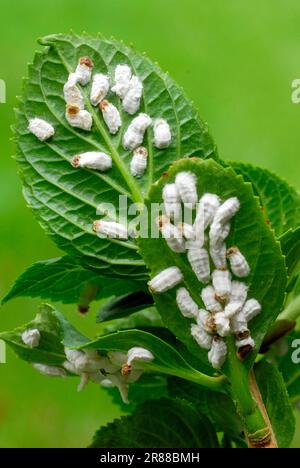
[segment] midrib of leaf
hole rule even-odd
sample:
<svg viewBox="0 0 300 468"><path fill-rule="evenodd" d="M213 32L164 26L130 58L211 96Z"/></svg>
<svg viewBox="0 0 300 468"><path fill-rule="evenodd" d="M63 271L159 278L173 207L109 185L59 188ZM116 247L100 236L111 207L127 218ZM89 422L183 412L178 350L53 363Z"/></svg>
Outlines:
<svg viewBox="0 0 300 468"><path fill-rule="evenodd" d="M52 282L52 287L56 287L55 286L58 281L63 282L62 274L61 271L58 271L54 273L49 275L41 280L37 281L38 284L43 288L43 284L49 282L49 279L52 279L53 283ZM81 266L76 268L74 268L68 269L66 273L64 273L64 276L68 276L73 273L80 273L82 270ZM89 282L99 279L99 275L94 274L96 275L95 276L82 282L82 283ZM31 287L36 287L36 283L33 284L26 287L29 291L33 288ZM73 288L70 287L67 289L64 288L64 291L70 291L76 287L77 283L73 286Z"/></svg>
<svg viewBox="0 0 300 468"><path fill-rule="evenodd" d="M140 189L136 182L128 170L120 155L116 149L112 144L109 135L103 126L96 111L90 102L89 97L84 89L85 88L81 88L88 111L93 115L93 120L100 134L103 138L109 150L113 160L117 166L124 179L132 194L133 201L137 203L143 203L144 199ZM64 57L56 45L52 45L68 73L72 73L74 71L72 67Z"/></svg>
<svg viewBox="0 0 300 468"><path fill-rule="evenodd" d="M110 177L103 173L103 174L93 170L85 168L86 171L103 180L112 187L116 189L116 191L130 198L131 196L130 192L125 191L123 187L122 187L117 183ZM69 159L59 150L55 144L52 144L46 141L46 145L50 147L53 151L64 159L69 163Z"/></svg>
<svg viewBox="0 0 300 468"><path fill-rule="evenodd" d="M181 138L180 123L178 119L178 116L174 100L169 90L169 86L166 82L165 75L161 76L161 77L165 85L165 89L167 92L171 100L177 125L176 124L177 138L176 142L177 152L177 157L181 157ZM147 194L150 190L153 182L153 169L154 159L153 148L150 136L147 130L147 136L149 160L149 174ZM148 105L145 98L144 93L143 95L142 101L144 105L145 113L148 114ZM137 76L137 70L132 61L131 62L132 68ZM151 71L145 79L153 73L153 71ZM156 96L151 100L154 100L158 97Z"/></svg>

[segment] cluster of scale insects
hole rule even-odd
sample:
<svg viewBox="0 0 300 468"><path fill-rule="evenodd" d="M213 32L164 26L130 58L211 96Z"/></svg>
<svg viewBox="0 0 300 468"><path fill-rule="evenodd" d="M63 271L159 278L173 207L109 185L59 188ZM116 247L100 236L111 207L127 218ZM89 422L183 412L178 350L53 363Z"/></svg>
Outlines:
<svg viewBox="0 0 300 468"><path fill-rule="evenodd" d="M85 100L79 85L84 87L91 82L90 101L92 105L99 108L109 132L113 135L118 133L122 125L122 117L117 107L106 99L110 90L120 98L123 111L131 115L136 114L140 107L143 94L143 84L139 77L133 74L131 69L128 65L120 64L115 68L113 81L108 75L100 73L93 74L94 65L89 57L81 57L75 72L70 74L63 90L66 107L65 117L70 126L86 131L91 131L93 123L92 114L85 109ZM150 116L144 113L140 113L133 119L123 135L123 149L132 151L133 155L130 165L131 174L135 177L142 177L147 168L148 149L142 146L146 130L153 124L153 143L159 149L166 149L171 143L171 131L168 123L165 119L159 118L153 120ZM102 152L91 151L74 156L71 162L74 167L87 168L102 171L106 171L112 168L112 159L110 155ZM56 134L53 125L38 117L30 119L28 128L40 141L47 141ZM111 81L114 82L111 88Z"/></svg>
<svg viewBox="0 0 300 468"><path fill-rule="evenodd" d="M93 123L92 114L85 109L85 100L79 85L84 87L91 82L90 101L93 106L98 106L102 114L105 123L112 136L118 133L122 125L122 117L117 107L106 99L110 90L120 98L123 110L130 115L136 114L140 107L143 94L143 84L139 77L133 74L131 68L125 64L120 64L116 66L113 80L107 75L100 73L93 74L94 65L89 57L81 57L75 71L70 74L63 90L66 107L65 118L71 126L86 131L91 131ZM125 150L133 151L133 155L130 164L130 172L134 177L141 178L147 170L148 150L143 144L145 134L148 128L153 124L153 143L156 148L163 150L170 146L172 139L171 129L167 121L162 118L153 119L145 113L139 113L130 123L123 136L123 146ZM104 152L91 151L76 155L72 158L71 163L74 168L85 168L105 172L112 168L112 157ZM120 223L102 220L96 220L93 225L93 229L99 237L105 237L121 239L128 239L127 228ZM38 117L29 120L28 130L44 143L56 134L53 125ZM113 85L110 89L110 81L113 81Z"/></svg>
<svg viewBox="0 0 300 468"><path fill-rule="evenodd" d="M123 111L131 115L136 114L140 107L143 94L143 84L139 77L133 74L131 69L128 65L120 64L115 68L112 88L110 76L100 73L93 74L94 65L90 57L81 57L75 71L69 75L68 79L63 88L64 99L66 103L65 117L70 126L86 131L91 131L93 124L92 114L85 109L85 99L79 86L86 87L91 81L90 96L90 101L92 105L99 108L109 132L115 136L122 127L122 117L117 107L106 99L110 90L120 98ZM133 347L126 353L109 352L104 358L96 351L65 350L67 359L61 368L37 363L32 364L40 372L50 376L68 376L67 372L82 376L79 391L86 385L89 380L107 387L117 386L124 401L127 402L127 385L140 377L144 369L139 363L148 362L154 359L152 353L145 348ZM130 164L130 171L133 176L139 178L143 176L147 169L148 149L142 146L147 129L153 124L153 142L155 147L162 150L170 146L172 138L170 127L167 121L161 118L153 119L145 113L139 113L131 122L124 133L122 142L125 150L132 151L133 155ZM112 168L112 159L110 155L103 152L90 151L73 156L71 163L74 168L85 168L105 172ZM128 239L127 229L122 223L102 220L94 222L93 229L101 237ZM48 122L38 117L29 120L28 130L37 137L40 141L45 142L55 136L55 128ZM39 347L40 333L38 329L28 329L22 335L22 340L28 347Z"/></svg>
<svg viewBox="0 0 300 468"><path fill-rule="evenodd" d="M153 354L147 349L140 347L132 347L127 353L119 352L108 352L107 355L100 355L97 350L74 350L65 348L65 355L66 359L61 366L52 366L39 363L33 363L33 367L41 373L48 376L55 377L66 377L71 374L80 376L81 380L77 390L80 391L87 385L89 381L101 385L106 388L117 387L124 402L128 404L128 384L135 382L139 379L144 371L144 364L151 362L154 358ZM43 338L42 333L36 328L29 328L21 334L22 342L31 349L39 347Z"/></svg>
<svg viewBox="0 0 300 468"><path fill-rule="evenodd" d="M246 278L250 273L248 262L236 246L227 249L225 241L230 232L230 221L240 209L239 200L235 197L230 198L222 203L218 195L207 193L198 200L195 174L188 172L179 172L174 183L166 184L163 189L163 197L165 214L157 219L157 224L169 248L176 253L185 253L193 271L202 286L201 298L205 308L198 308L198 298L194 298L185 287L179 287L176 291L176 299L178 307L183 316L197 322L191 325L191 334L201 348L208 350L208 358L212 366L217 369L221 368L225 361L227 353L227 346L224 338L231 334L235 334L238 356L243 360L255 346L248 327L248 322L261 312L261 307L256 299L247 299L248 285L232 277L231 271L235 278ZM86 131L91 131L93 123L92 114L85 109L84 97L78 85L85 86L92 81L90 93L90 104L99 107L108 130L113 135L117 134L123 123L118 108L106 99L110 89L110 76L100 73L93 74L94 65L89 57L81 57L74 73L70 74L63 90L66 103L66 119L71 126ZM153 121L151 117L144 113L140 113L132 120L123 136L123 148L133 152L130 168L131 174L136 177L142 177L147 169L148 150L142 145L147 128L153 125L153 144L160 149L165 149L171 144L172 136L168 122L160 118ZM143 91L142 81L134 74L129 66L120 64L115 69L112 90L120 99L123 111L131 115L136 114L140 108ZM149 283L150 290L155 294L163 293L185 282L183 275L178 267L172 266L160 272ZM111 155L101 152L90 151L73 157L71 163L73 167L105 171L112 167ZM121 223L111 221L100 220L93 222L93 230L101 237L126 240L129 236L127 227ZM43 119L36 117L29 121L28 129L41 141L46 141L55 135L55 128ZM185 223L177 223L181 212L181 204L186 204L196 209L195 221L192 225Z"/></svg>
<svg viewBox="0 0 300 468"><path fill-rule="evenodd" d="M208 360L215 369L220 369L224 363L227 355L227 346L224 338L234 333L236 343L237 353L240 359L244 359L255 346L248 327L248 322L261 312L261 306L256 299L248 299L248 286L239 279L249 277L250 271L249 264L236 245L227 249L226 240L230 232L230 221L240 209L240 202L235 196L222 202L216 194L206 193L198 200L196 177L192 172L181 172L176 175L174 183L166 184L162 193L165 215L160 216L157 220L158 225L167 245L173 252L186 255L192 270L202 287L201 298L204 308L200 308L198 304L200 297L193 297L186 287L182 286L176 290L176 300L178 308L183 316L194 321L191 325L191 334L200 347L208 351ZM148 284L151 291L155 294L161 294L184 283L185 279L181 270L176 266L172 266L157 274ZM195 219L193 224L182 223L178 222L181 213L182 203L196 210Z"/></svg>

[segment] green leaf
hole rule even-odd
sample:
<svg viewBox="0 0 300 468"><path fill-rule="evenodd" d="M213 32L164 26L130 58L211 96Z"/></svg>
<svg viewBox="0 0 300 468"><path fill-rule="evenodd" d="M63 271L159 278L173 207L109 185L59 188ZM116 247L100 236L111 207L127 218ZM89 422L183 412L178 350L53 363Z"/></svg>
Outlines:
<svg viewBox="0 0 300 468"><path fill-rule="evenodd" d="M249 285L248 297L257 299L262 305L262 313L250 323L251 333L256 343L256 350L250 354L246 361L247 368L251 367L266 333L280 311L282 306L286 284L286 271L283 257L280 250L280 244L275 240L273 232L266 224L250 184L244 182L241 176L236 175L231 168L224 168L214 161L183 160L176 163L169 169L168 173L153 186L147 206L150 213L149 203L162 203L162 191L165 184L174 181L176 174L182 171L191 171L196 175L198 183L198 197L207 192L216 193L224 200L236 195L241 203L241 208L233 220L230 234L227 241L228 246L237 245L246 257L252 272L245 282ZM184 276L184 284L199 307L203 307L200 297L200 292L203 286L197 279L192 270L185 254L177 254L171 251L163 238L139 238L140 251L151 273L152 277L167 267L176 266L181 270ZM176 303L176 287L164 293L154 295L156 305L165 325L197 356L207 365L207 351L201 349L190 335L191 321L181 315ZM225 366L221 369L227 373L229 369Z"/></svg>
<svg viewBox="0 0 300 468"><path fill-rule="evenodd" d="M16 281L12 288L2 301L3 304L14 298L27 296L32 297L38 297L56 302L62 302L68 304L88 302L98 299L109 297L112 295L124 293L128 291L140 290L143 285L141 282L117 278L111 278L107 276L100 275L98 270L92 269L87 269L80 265L75 258L67 256L38 262L29 267Z"/></svg>
<svg viewBox="0 0 300 468"><path fill-rule="evenodd" d="M193 381L201 385L221 391L223 387L223 382L222 378L217 378L208 376L198 371L188 364L186 360L181 356L177 350L168 343L159 338L153 334L140 330L126 330L99 337L95 340L85 344L80 344L76 338L72 341L69 333L64 339L64 343L67 347L85 349L96 349L100 351L118 351L127 353L129 349L136 346L145 348L151 351L155 358L151 363L145 364L145 369L148 371L177 376L187 380Z"/></svg>
<svg viewBox="0 0 300 468"><path fill-rule="evenodd" d="M194 407L186 402L179 400L164 399L158 400L151 400L144 403L138 407L133 415L124 417L99 430L95 436L91 447L94 448L207 448L218 448L218 443L215 431L209 420L198 412Z"/></svg>
<svg viewBox="0 0 300 468"><path fill-rule="evenodd" d="M168 378L168 384L169 392L172 397L180 398L188 401L194 405L200 412L208 417L218 432L225 432L232 440L240 440L242 437L243 428L242 423L238 415L234 404L231 398L226 394L205 389L191 382L189 382L176 378Z"/></svg>
<svg viewBox="0 0 300 468"><path fill-rule="evenodd" d="M255 373L258 385L261 392L264 403L274 431L276 436L277 441L280 448L288 448L292 442L295 430L295 420L292 408L290 403L288 394L282 376L276 367L266 362L261 362L255 366Z"/></svg>
<svg viewBox="0 0 300 468"><path fill-rule="evenodd" d="M277 175L266 169L238 162L230 162L230 164L238 174L242 175L245 181L251 182L253 187L254 193L260 198L260 202L264 210L266 219L270 221L271 225L275 232L276 236L280 236L288 230L296 228L300 223L300 196L298 192L284 180Z"/></svg>
<svg viewBox="0 0 300 468"><path fill-rule="evenodd" d="M90 342L90 339L83 335L65 318L63 314L56 310L52 312L60 325L61 335L61 341L65 347L73 348L82 346Z"/></svg>
<svg viewBox="0 0 300 468"><path fill-rule="evenodd" d="M119 391L116 387L112 388L107 388L106 390L111 397L114 404L118 405L121 409L123 413L130 414L135 410L136 406L148 400L159 399L164 397L168 397L167 378L163 376L159 375L151 374L143 374L138 381L131 383L128 387L128 396L129 404L123 402Z"/></svg>
<svg viewBox="0 0 300 468"><path fill-rule="evenodd" d="M16 329L11 332L4 332L0 333L0 339L7 343L21 359L29 362L57 366L62 364L65 360L64 348L61 342L61 334L60 325L54 314L54 309L47 305L43 305L35 319L29 323ZM38 328L41 335L39 346L34 348L30 348L23 343L21 336L24 331L33 328Z"/></svg>
<svg viewBox="0 0 300 468"><path fill-rule="evenodd" d="M216 157L215 145L209 135L206 124L201 122L196 111L173 80L147 58L119 42L96 37L69 35L51 35L40 40L45 49L37 54L29 68L29 78L25 81L23 95L16 113L15 137L18 147L17 157L24 185L24 196L36 215L41 225L62 250L73 256L80 256L88 265L101 269L102 273L141 277L147 277L143 261L140 257L134 240L123 241L119 240L99 239L92 230L92 222L100 216L95 213L100 204L110 203L122 220L127 213L119 208L119 195L129 202L142 203L152 184L171 162L183 156ZM70 72L74 72L80 56L89 56L95 64L94 70L113 76L116 64L128 63L143 81L144 93L141 110L154 117L165 117L170 124L173 137L171 146L164 151L155 149L152 144L152 131L148 131L145 143L149 151L148 171L140 181L130 174L129 163L132 155L122 147L122 135L132 118L122 111L123 128L115 137L110 135L98 110L92 106L89 100L90 85L82 89L85 99L85 108L93 114L93 128L89 133L70 127L65 119L65 104L63 96L63 86ZM114 167L107 173L71 168L70 161L74 155L90 150L103 151L111 155ZM28 120L37 116L42 117L55 126L55 137L43 144L27 131ZM119 99L111 92L107 98L120 108Z"/></svg>
<svg viewBox="0 0 300 468"><path fill-rule="evenodd" d="M300 225L294 230L291 229L279 238L281 245L282 251L286 258L285 260L288 271L288 275L290 279L299 273L300 255Z"/></svg>
<svg viewBox="0 0 300 468"><path fill-rule="evenodd" d="M289 396L291 403L297 403L300 399L300 369L299 360L300 334L299 330L294 330L292 333L277 343L269 352L270 358L277 366L284 380Z"/></svg>
<svg viewBox="0 0 300 468"><path fill-rule="evenodd" d="M100 309L97 315L97 321L101 322L113 319L121 318L133 313L144 309L148 306L153 305L153 298L150 294L143 291L139 291L135 292L126 294L118 297L114 297L105 303Z"/></svg>
<svg viewBox="0 0 300 468"><path fill-rule="evenodd" d="M103 322L101 322L97 328L97 335L104 335L118 331L122 330L142 328L144 329L149 328L159 328L163 327L162 320L155 307L152 307L133 313L127 317L119 318Z"/></svg>

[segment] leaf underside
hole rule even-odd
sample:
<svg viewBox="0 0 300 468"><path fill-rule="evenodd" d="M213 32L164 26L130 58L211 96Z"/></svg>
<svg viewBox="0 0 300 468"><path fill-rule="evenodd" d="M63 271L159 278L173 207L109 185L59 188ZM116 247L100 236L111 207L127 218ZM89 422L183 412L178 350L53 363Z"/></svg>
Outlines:
<svg viewBox="0 0 300 468"><path fill-rule="evenodd" d="M22 360L33 363L39 363L54 366L62 365L66 358L64 352L64 348L61 342L61 330L59 322L54 314L54 309L47 305L43 305L40 309L39 313L33 321L10 332L4 332L0 333L0 339L6 342ZM30 348L23 343L21 335L24 331L33 328L38 328L41 336L39 346L34 348Z"/></svg>
<svg viewBox="0 0 300 468"><path fill-rule="evenodd" d="M90 294L92 300L96 300L109 297L113 294L122 294L128 291L140 291L143 285L140 281L136 281L132 279L116 278L100 275L98 270L85 268L77 262L75 258L66 256L63 257L37 262L30 267L21 274L7 295L3 298L2 303L3 304L14 298L27 296L32 297L39 297L43 299L50 300L67 304L79 304L84 297Z"/></svg>
<svg viewBox="0 0 300 468"><path fill-rule="evenodd" d="M248 297L257 299L262 305L262 313L250 323L251 333L256 343L256 350L252 352L246 362L249 367L253 364L257 352L268 329L279 313L283 302L286 280L286 273L284 259L281 253L279 244L276 240L272 231L265 221L253 192L250 184L243 181L242 177L235 174L231 168L224 168L212 160L206 161L192 160L181 160L174 164L165 176L160 179L158 183L153 186L149 199L149 203L162 203L162 188L166 183L173 182L176 174L182 171L192 171L197 177L199 198L206 192L217 194L224 200L237 195L242 207L232 221L231 232L227 240L227 246L236 245L246 257L251 269L251 275L245 280L249 287ZM178 266L184 274L184 285L189 291L199 307L204 308L199 295L204 285L199 282L192 271L185 254L178 254L171 251L162 237L156 239L146 238L139 240L139 247L146 264L151 271L152 277L166 268L172 266ZM190 335L191 320L183 317L176 304L176 287L164 293L155 295L155 302L165 324L188 348L192 352L207 364L207 352L201 349ZM227 369L225 365L222 370L226 373Z"/></svg>
<svg viewBox="0 0 300 468"><path fill-rule="evenodd" d="M152 184L168 167L175 160L183 156L216 157L216 149L205 124L200 120L196 111L173 80L143 55L114 40L71 35L52 35L39 41L47 48L36 54L33 64L29 68L29 78L25 80L23 94L16 112L16 124L14 131L18 149L17 156L24 187L24 196L36 215L41 225L61 249L73 256L79 256L90 266L98 268L105 274L133 276L143 278L146 274L144 264L138 253L134 240L127 241L99 239L92 230L92 222L97 219L96 210L100 203L111 203L118 210L120 195L126 196L129 202L142 202ZM65 104L63 96L63 86L70 72L74 71L80 57L88 55L95 63L94 72L108 73L112 79L116 65L127 63L143 81L144 95L140 111L149 113L153 118L162 117L167 119L171 127L173 137L171 146L164 151L155 149L152 144L152 130L148 131L145 143L149 151L149 163L147 172L141 180L134 179L129 170L130 153L122 148L122 136L132 117L121 111L120 100L110 92L107 98L118 107L122 114L123 125L121 131L115 136L110 135L97 108L93 108L89 101L90 84L81 90L85 97L85 108L92 113L94 123L91 133L70 127L65 119ZM105 173L85 169L81 170L74 169L69 163L75 154L93 150L106 152L112 156L113 168ZM29 118L41 117L55 126L55 136L45 143L40 142L27 129Z"/></svg>

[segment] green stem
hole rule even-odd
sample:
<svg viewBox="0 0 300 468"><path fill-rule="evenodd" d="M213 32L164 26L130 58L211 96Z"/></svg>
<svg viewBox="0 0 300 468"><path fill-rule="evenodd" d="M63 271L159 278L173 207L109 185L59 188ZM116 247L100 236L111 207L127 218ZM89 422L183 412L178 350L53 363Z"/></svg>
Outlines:
<svg viewBox="0 0 300 468"><path fill-rule="evenodd" d="M279 316L278 319L283 320L285 320L296 321L300 315L300 295L299 295L291 302L289 304L283 311Z"/></svg>
<svg viewBox="0 0 300 468"><path fill-rule="evenodd" d="M271 433L267 422L251 392L249 386L249 373L244 363L237 358L234 339L232 337L228 339L229 353L229 377L231 388L232 397L236 405L239 414L243 422L247 439L248 439L250 447L258 447L267 445L270 441L271 437Z"/></svg>
<svg viewBox="0 0 300 468"><path fill-rule="evenodd" d="M220 377L211 377L207 375L200 372L196 372L194 369L190 374L189 372L174 368L168 368L161 366L153 364L145 364L145 371L150 371L173 376L181 378L185 380L193 382L214 391L223 392L226 387L226 378L222 376Z"/></svg>

